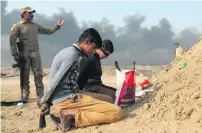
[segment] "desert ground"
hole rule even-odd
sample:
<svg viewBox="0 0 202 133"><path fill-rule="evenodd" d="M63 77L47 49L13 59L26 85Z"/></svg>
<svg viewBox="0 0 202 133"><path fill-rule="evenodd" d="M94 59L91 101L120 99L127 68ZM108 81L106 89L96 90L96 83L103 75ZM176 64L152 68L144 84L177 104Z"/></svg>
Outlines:
<svg viewBox="0 0 202 133"><path fill-rule="evenodd" d="M38 126L39 118L38 120L39 110L36 105L36 94L33 75L30 72L30 87L31 91L30 98L29 97L30 101L28 104L22 106L6 107L1 107L2 113L1 111L2 119L2 132L9 133L14 132L12 133L16 133L19 132L19 133L26 132L24 133L31 132L42 132L38 130ZM13 101L18 100L20 95L19 80L19 71L17 68L5 67L4 69L3 67L1 72L3 75L1 79L2 86L1 95L1 101ZM116 87L116 78L115 71L114 67L110 66L103 66L103 74L102 79L105 84L111 86ZM144 72L146 76L136 76L136 82L138 83L140 82L146 77L152 73L159 71L162 68L158 67L151 67L146 69L144 66L137 66L136 70L137 69L140 74L141 70L144 71ZM43 71L44 71L44 75L43 82L46 89L48 82L49 72L49 68L44 68ZM47 129L43 130L46 132L54 132L54 126L51 122L47 116ZM132 69L132 65L130 68L130 66L128 67L121 67L121 69L127 70ZM84 130L79 129L78 132L84 132ZM139 75L138 73L136 74ZM85 131L88 132L90 131Z"/></svg>
<svg viewBox="0 0 202 133"><path fill-rule="evenodd" d="M155 91L149 95L135 102L135 104L129 107L123 109L124 114L122 120L116 123L88 127L86 128L81 128L68 132L73 133L202 133L202 53L202 41L200 41L188 50L184 52L182 56L173 60L169 65L162 67L150 67L151 71L149 73L145 74L141 70L141 66L137 67L137 71L136 82L139 83L145 75L150 80L152 87ZM36 105L36 96L32 73L30 75L31 94L29 103L22 106L1 107L1 129L2 133L59 133L60 131L55 129L55 127L48 115L46 118L47 127L43 130L39 130L39 110ZM18 72L10 68L2 68L1 73L3 73L1 80L1 101L5 100L7 101L16 100L20 97L19 76ZM114 67L103 67L104 70L102 79L105 84L116 87L116 77ZM43 81L46 88L47 85L48 77L48 69L44 69L44 77ZM180 69L180 65L182 62L187 63L186 67ZM55 110L51 110L52 113L55 113ZM140 76L141 72L143 76Z"/></svg>

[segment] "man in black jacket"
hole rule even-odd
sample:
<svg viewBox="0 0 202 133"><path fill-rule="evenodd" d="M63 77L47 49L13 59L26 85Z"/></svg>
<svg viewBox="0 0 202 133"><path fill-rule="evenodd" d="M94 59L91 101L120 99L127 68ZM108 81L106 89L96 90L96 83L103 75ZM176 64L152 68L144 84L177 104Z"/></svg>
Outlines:
<svg viewBox="0 0 202 133"><path fill-rule="evenodd" d="M80 69L79 76L77 81L80 88L81 89L87 92L91 92L96 93L107 95L111 97L112 97L114 103L115 99L115 97L116 89L105 85L103 84L101 79L102 73L101 63L101 59L107 58L110 54L112 54L114 50L113 43L109 40L107 39L102 42L102 48L100 49L96 49L96 51L87 58L82 60L80 64Z"/></svg>

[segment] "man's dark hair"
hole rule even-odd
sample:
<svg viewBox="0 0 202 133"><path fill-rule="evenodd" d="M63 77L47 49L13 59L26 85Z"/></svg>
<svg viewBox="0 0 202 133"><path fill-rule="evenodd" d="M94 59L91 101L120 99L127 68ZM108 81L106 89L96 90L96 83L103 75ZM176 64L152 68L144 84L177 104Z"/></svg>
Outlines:
<svg viewBox="0 0 202 133"><path fill-rule="evenodd" d="M103 40L102 45L102 49L105 51L109 51L107 52L113 53L114 49L113 44L110 40L106 39L107 40Z"/></svg>
<svg viewBox="0 0 202 133"><path fill-rule="evenodd" d="M175 45L179 45L178 41L177 43L173 44Z"/></svg>
<svg viewBox="0 0 202 133"><path fill-rule="evenodd" d="M101 36L100 35L96 29L92 28L89 28L87 29L81 34L79 38L78 43L81 43L85 41L89 41L91 43L95 43L96 44L96 48L101 48L102 42Z"/></svg>
<svg viewBox="0 0 202 133"><path fill-rule="evenodd" d="M24 13L21 13L21 18L23 19L24 18L24 14L26 14L26 12L22 12Z"/></svg>

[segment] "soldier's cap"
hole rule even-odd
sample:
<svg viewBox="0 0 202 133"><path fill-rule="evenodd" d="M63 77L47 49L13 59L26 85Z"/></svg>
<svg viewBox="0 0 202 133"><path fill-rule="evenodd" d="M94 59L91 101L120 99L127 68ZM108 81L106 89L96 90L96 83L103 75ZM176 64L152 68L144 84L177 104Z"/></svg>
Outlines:
<svg viewBox="0 0 202 133"><path fill-rule="evenodd" d="M30 12L34 13L37 12L30 7L23 7L25 8L21 8L21 14L25 12Z"/></svg>

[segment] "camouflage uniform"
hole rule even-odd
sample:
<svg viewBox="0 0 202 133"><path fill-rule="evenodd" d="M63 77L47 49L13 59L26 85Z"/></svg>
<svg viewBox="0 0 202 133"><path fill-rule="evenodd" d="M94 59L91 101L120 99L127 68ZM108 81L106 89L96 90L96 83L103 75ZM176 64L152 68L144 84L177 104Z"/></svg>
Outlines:
<svg viewBox="0 0 202 133"><path fill-rule="evenodd" d="M21 99L23 100L27 100L29 96L30 90L29 81L30 65L34 75L34 80L36 88L36 92L39 99L43 96L44 86L42 80L43 76L43 72L41 62L38 40L38 33L40 34L44 34L48 35L52 34L61 28L58 26L52 29L47 29L34 22L23 22L21 19L19 22L13 25L11 29L10 42L10 47L12 56L19 55L19 58L23 58L24 62L24 72L23 76L24 82L23 86L21 89ZM23 49L23 51L18 53L16 42L17 38L19 38L20 45L22 45Z"/></svg>

